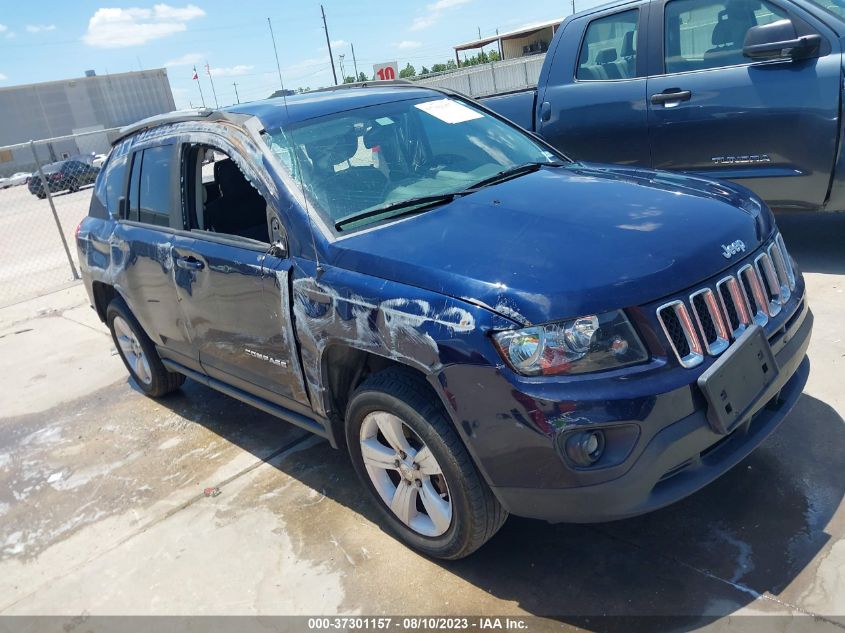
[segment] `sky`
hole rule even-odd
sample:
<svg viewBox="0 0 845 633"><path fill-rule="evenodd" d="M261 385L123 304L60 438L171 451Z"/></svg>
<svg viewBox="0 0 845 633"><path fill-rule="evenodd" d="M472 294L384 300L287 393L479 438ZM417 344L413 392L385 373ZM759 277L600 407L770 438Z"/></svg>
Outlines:
<svg viewBox="0 0 845 633"><path fill-rule="evenodd" d="M201 106L198 82L191 79L195 64L207 106L215 103L205 64L209 64L219 106L264 98L281 87L267 18L272 21L285 88L324 87L333 83L319 3L311 0L206 0L162 2L95 0L25 2L0 0L0 87L83 76L91 68L99 75L166 66L177 108ZM572 1L531 3L508 0L359 0L323 0L339 80L341 62L347 75L354 75L353 44L358 70L372 76L374 63L397 61L401 69L409 62L417 69L454 58L453 45L484 36L571 14ZM575 0L579 11L599 3L595 0Z"/></svg>

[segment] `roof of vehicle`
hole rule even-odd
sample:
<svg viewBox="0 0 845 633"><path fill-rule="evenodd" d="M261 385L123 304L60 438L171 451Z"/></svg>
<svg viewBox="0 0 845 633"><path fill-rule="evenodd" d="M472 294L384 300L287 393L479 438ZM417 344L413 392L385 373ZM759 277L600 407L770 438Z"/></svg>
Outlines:
<svg viewBox="0 0 845 633"><path fill-rule="evenodd" d="M347 88L326 89L242 104L226 108L224 112L252 115L257 116L268 129L276 128L288 124L335 113L383 103L438 96L440 92L423 86L407 83L371 82L363 84L357 84Z"/></svg>
<svg viewBox="0 0 845 633"><path fill-rule="evenodd" d="M190 121L224 121L235 122L254 116L258 118L266 128L272 129L288 124L347 110L378 104L418 98L433 97L443 92L401 80L368 82L342 85L283 97L272 98L228 107L217 111L206 109L173 111L147 118L122 128L112 143L113 145L128 136L143 130L169 124Z"/></svg>

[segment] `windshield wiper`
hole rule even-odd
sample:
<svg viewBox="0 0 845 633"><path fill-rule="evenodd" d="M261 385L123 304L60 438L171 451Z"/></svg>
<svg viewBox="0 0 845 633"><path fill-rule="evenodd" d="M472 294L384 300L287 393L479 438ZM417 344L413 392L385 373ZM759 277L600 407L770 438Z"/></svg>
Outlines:
<svg viewBox="0 0 845 633"><path fill-rule="evenodd" d="M334 225L337 230L342 230L342 227L351 223L373 217L385 214L393 211L405 209L404 213L397 214L392 217L395 217L423 211L433 206L451 201L455 198L472 192L466 190L412 198L400 201L376 208L347 215L336 220Z"/></svg>
<svg viewBox="0 0 845 633"><path fill-rule="evenodd" d="M452 201L456 198L473 193L484 187L539 170L542 166L561 166L565 164L561 162L529 162L508 168L473 184L469 187L458 191L412 198L389 204L384 206L347 215L336 220L334 224L336 230L342 230L343 226L362 220L399 210L405 210L404 213L395 214L391 217L399 217L413 213L421 212L437 205Z"/></svg>
<svg viewBox="0 0 845 633"><path fill-rule="evenodd" d="M564 165L566 163L558 162L528 162L511 167L475 183L463 191L466 193L470 193L487 186L495 184L530 173L538 171L541 167L548 166L555 167Z"/></svg>

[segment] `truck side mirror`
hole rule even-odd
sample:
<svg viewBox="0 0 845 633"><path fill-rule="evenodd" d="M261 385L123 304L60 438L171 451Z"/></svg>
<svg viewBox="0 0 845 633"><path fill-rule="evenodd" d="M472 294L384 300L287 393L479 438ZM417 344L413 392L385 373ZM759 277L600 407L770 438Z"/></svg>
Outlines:
<svg viewBox="0 0 845 633"><path fill-rule="evenodd" d="M815 33L798 36L794 23L789 19L783 19L768 24L751 27L746 34L743 47L743 55L753 60L780 59L806 59L818 56L821 43L821 36Z"/></svg>

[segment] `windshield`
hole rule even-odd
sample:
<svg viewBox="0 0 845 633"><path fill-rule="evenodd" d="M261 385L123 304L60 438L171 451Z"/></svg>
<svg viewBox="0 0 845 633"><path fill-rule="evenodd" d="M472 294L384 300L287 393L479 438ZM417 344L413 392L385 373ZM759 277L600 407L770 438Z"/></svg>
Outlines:
<svg viewBox="0 0 845 633"><path fill-rule="evenodd" d="M389 219L405 201L461 191L513 167L533 163L549 164L560 163L561 159L527 135L474 107L459 100L443 97L400 101L366 107L308 120L282 129L270 130L266 139L275 154L297 182L301 180L305 195L327 225L334 226L338 220L354 217L382 207L391 207L382 214L372 214L355 221L344 222L341 231L346 232Z"/></svg>

